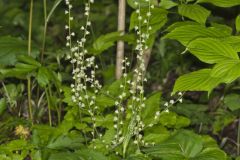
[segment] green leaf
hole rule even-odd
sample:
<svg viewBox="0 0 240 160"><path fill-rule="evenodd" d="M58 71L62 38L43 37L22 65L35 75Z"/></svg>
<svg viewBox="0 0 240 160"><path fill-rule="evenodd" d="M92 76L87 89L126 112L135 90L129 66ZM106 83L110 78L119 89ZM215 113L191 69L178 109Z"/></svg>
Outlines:
<svg viewBox="0 0 240 160"><path fill-rule="evenodd" d="M126 34L125 35L121 32L111 32L113 33L109 33L101 36L95 41L94 41L93 45L93 49L90 51L96 54L99 54L111 47L112 47L117 40L121 40L126 41L130 43L134 43L133 42L135 38L134 35Z"/></svg>
<svg viewBox="0 0 240 160"><path fill-rule="evenodd" d="M179 21L181 22L176 22L169 26L166 30L166 31L170 32L175 29L183 26L192 25L198 25L199 27L199 23L192 21Z"/></svg>
<svg viewBox="0 0 240 160"><path fill-rule="evenodd" d="M193 72L189 73L179 77L175 83L173 91L173 93L175 93L179 91L206 91L210 93L212 89L218 85L221 81L221 78L217 78L211 77L211 69L203 69Z"/></svg>
<svg viewBox="0 0 240 160"><path fill-rule="evenodd" d="M182 116L177 116L176 125L175 123L175 128L179 129L184 127L188 127L189 126L191 122L190 119L187 118Z"/></svg>
<svg viewBox="0 0 240 160"><path fill-rule="evenodd" d="M211 38L198 38L190 43L187 48L188 48L189 51L199 59L204 62L207 63L211 64L215 63L219 63L226 60L238 60L239 58L237 53L230 45L226 44L225 44L219 40Z"/></svg>
<svg viewBox="0 0 240 160"><path fill-rule="evenodd" d="M84 142L84 138L79 134L77 134L73 132L74 133L70 133L67 135L62 135L57 138L53 141L48 144L47 147L47 148L59 150L64 149L76 149L82 146L83 145L82 143Z"/></svg>
<svg viewBox="0 0 240 160"><path fill-rule="evenodd" d="M181 15L193 20L202 24L205 24L207 19L211 13L210 11L199 5L195 4L182 4L178 6L178 13Z"/></svg>
<svg viewBox="0 0 240 160"><path fill-rule="evenodd" d="M152 28L152 30L148 33L152 34L159 30L167 21L167 16L168 12L165 10L161 8L155 8L151 10L152 15L149 21L149 26L153 27ZM131 16L130 23L130 25L129 30L133 30L135 26L137 26L139 25L138 14L135 12L133 12ZM146 19L147 19L147 15L148 9L141 9L141 13L143 21ZM143 23L142 24L142 31L145 32L147 31L147 24Z"/></svg>
<svg viewBox="0 0 240 160"><path fill-rule="evenodd" d="M192 160L227 160L227 158L226 153L225 153L221 150L217 148L207 148L205 149L199 154L193 158L189 159Z"/></svg>
<svg viewBox="0 0 240 160"><path fill-rule="evenodd" d="M145 142L149 143L153 143L153 142L157 143L161 143L165 141L165 140L169 138L170 134L170 133L167 128L159 124L156 124L151 127L144 130L144 137L143 137Z"/></svg>
<svg viewBox="0 0 240 160"><path fill-rule="evenodd" d="M231 35L233 31L231 27L227 25L223 24L220 24L212 22L211 25L213 27L217 28L223 32L225 32L227 34Z"/></svg>
<svg viewBox="0 0 240 160"><path fill-rule="evenodd" d="M37 66L38 67L42 66L41 65L41 63L40 63L33 58L33 57L26 55L19 55L21 56L17 56L18 61L28 64Z"/></svg>
<svg viewBox="0 0 240 160"><path fill-rule="evenodd" d="M182 130L181 130L177 132L167 140L164 143L153 146L143 150L148 155L154 159L169 160L187 160L185 159L194 160L226 160L226 154L222 151L219 149L215 147L209 148L204 148L202 139L203 138L198 135L190 131Z"/></svg>
<svg viewBox="0 0 240 160"><path fill-rule="evenodd" d="M48 69L45 67L40 67L37 74L37 80L40 86L43 87L44 87L49 83L50 77Z"/></svg>
<svg viewBox="0 0 240 160"><path fill-rule="evenodd" d="M190 131L186 131L182 130L184 131L179 131L175 134L172 136L162 144L157 145L148 149L144 150L147 154L154 158L160 158L164 160L183 160L188 159L194 157L200 153L203 148L203 143L202 145L201 137L197 135Z"/></svg>
<svg viewBox="0 0 240 160"><path fill-rule="evenodd" d="M238 60L225 60L227 61L223 61L220 63L216 64L212 70L211 75L212 77L221 78L222 78L222 82L229 83L230 83L235 80L239 77L240 77L240 69L239 71L240 65L240 61Z"/></svg>
<svg viewBox="0 0 240 160"><path fill-rule="evenodd" d="M197 3L210 3L217 6L222 7L230 7L238 5L240 5L240 1L238 0L198 0Z"/></svg>
<svg viewBox="0 0 240 160"><path fill-rule="evenodd" d="M22 63L17 63L15 66L15 68L7 69L0 69L0 72L5 78L10 77L16 77L22 79L26 79L28 75L30 75L34 73L35 73L35 72L38 67L34 65Z"/></svg>
<svg viewBox="0 0 240 160"><path fill-rule="evenodd" d="M239 32L240 32L240 15L238 15L236 19L236 23L235 21L236 25L236 31Z"/></svg>
<svg viewBox="0 0 240 160"><path fill-rule="evenodd" d="M236 52L240 52L240 36L231 36L227 37L221 38L219 40L223 42L224 43L226 43L230 45Z"/></svg>
<svg viewBox="0 0 240 160"><path fill-rule="evenodd" d="M113 106L115 103L115 99L106 95L102 94L101 94L97 96L96 99L96 104L102 108L104 108L108 106Z"/></svg>
<svg viewBox="0 0 240 160"><path fill-rule="evenodd" d="M22 55L27 54L27 41L25 41L21 39L14 37L6 36L2 36L4 37L0 37L0 64L5 65L13 65L17 62L17 58L16 58L18 55ZM33 49L31 53L33 57L36 57L39 53L37 49L33 45Z"/></svg>
<svg viewBox="0 0 240 160"><path fill-rule="evenodd" d="M157 92L155 93L148 98L145 102L145 107L142 113L142 117L144 124L150 124L153 120L156 113L160 108L160 103L161 93L159 92Z"/></svg>
<svg viewBox="0 0 240 160"><path fill-rule="evenodd" d="M178 5L178 4L174 2L171 0L161 0L160 4L158 5L161 7L165 9L169 9L174 7Z"/></svg>
<svg viewBox="0 0 240 160"><path fill-rule="evenodd" d="M202 145L201 137L198 135L190 131L184 130L177 132L177 134L176 134L170 138L169 139L167 142L170 143L177 143L181 147L181 151L182 151L185 157L193 157L200 153L203 148L203 143Z"/></svg>
<svg viewBox="0 0 240 160"><path fill-rule="evenodd" d="M5 98L1 98L0 101L0 115L2 115L7 108L7 103Z"/></svg>
<svg viewBox="0 0 240 160"><path fill-rule="evenodd" d="M240 109L240 95L236 94L230 94L226 96L225 95L224 102L231 111L234 111Z"/></svg>
<svg viewBox="0 0 240 160"><path fill-rule="evenodd" d="M126 160L152 160L144 154L133 154L135 155L130 155L129 158L128 156Z"/></svg>
<svg viewBox="0 0 240 160"><path fill-rule="evenodd" d="M79 154L68 152L61 152L59 153L54 153L50 155L49 160L85 160L85 159L78 155Z"/></svg>
<svg viewBox="0 0 240 160"><path fill-rule="evenodd" d="M112 128L113 124L113 115L111 114L109 114L103 117L104 116L96 116L96 126L99 127L97 126L101 127Z"/></svg>
<svg viewBox="0 0 240 160"><path fill-rule="evenodd" d="M189 43L197 38L205 38L210 37L217 38L221 38L226 37L231 35L229 34L228 34L219 29L214 27L210 27L208 28L202 25L183 25L185 26L178 27L173 30L164 37L164 38L168 38L177 40L185 46L189 45L187 44Z"/></svg>
<svg viewBox="0 0 240 160"><path fill-rule="evenodd" d="M183 160L184 158L184 157L181 152L181 147L176 143L167 143L165 144L161 144L153 146L155 147L148 148L143 150L145 153L151 157L156 158L161 158L161 160Z"/></svg>
<svg viewBox="0 0 240 160"><path fill-rule="evenodd" d="M86 159L93 160L110 160L101 153L94 150L87 149L83 149L77 152L76 153L82 157L83 157L84 160L88 160Z"/></svg>

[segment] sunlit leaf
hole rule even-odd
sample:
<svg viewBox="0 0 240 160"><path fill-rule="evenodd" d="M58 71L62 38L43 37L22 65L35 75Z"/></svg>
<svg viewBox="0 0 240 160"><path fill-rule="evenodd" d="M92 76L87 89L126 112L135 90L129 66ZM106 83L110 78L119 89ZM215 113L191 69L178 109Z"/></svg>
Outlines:
<svg viewBox="0 0 240 160"><path fill-rule="evenodd" d="M202 24L205 24L206 21L211 12L206 9L203 7L199 5L195 4L182 4L178 6L178 11L180 15L187 17L190 19L191 19Z"/></svg>
<svg viewBox="0 0 240 160"><path fill-rule="evenodd" d="M225 60L238 60L239 58L237 53L230 45L222 43L221 41L216 39L210 38L198 38L190 43L187 48L190 52L202 61L206 63L212 64L215 63L219 63Z"/></svg>

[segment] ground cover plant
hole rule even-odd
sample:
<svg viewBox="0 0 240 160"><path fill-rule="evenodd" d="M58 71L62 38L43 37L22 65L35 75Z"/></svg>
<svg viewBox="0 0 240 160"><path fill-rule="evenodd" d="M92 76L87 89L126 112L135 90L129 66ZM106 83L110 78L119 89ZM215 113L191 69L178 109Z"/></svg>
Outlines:
<svg viewBox="0 0 240 160"><path fill-rule="evenodd" d="M0 80L1 84L0 93L0 160L157 160L240 160L240 95L239 91L240 63L239 57L240 47L240 0L234 0L94 0L14 1L0 0L0 12L2 17L0 21Z"/></svg>

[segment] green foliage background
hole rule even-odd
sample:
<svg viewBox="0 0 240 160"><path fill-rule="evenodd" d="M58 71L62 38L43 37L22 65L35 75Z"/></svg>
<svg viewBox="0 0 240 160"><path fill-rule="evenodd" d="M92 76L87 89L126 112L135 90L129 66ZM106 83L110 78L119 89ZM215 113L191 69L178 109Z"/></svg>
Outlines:
<svg viewBox="0 0 240 160"><path fill-rule="evenodd" d="M152 159L171 160L223 160L240 159L240 94L239 90L240 64L239 56L240 48L240 0L150 0L154 7L150 21L152 28L148 45L152 47L152 52L146 75L149 80L145 87L147 107L141 116L145 124L149 125L153 122L152 126L143 130L144 140L150 146L136 146L131 135L128 140L126 155L122 152L123 144L111 148L111 142L115 135L113 123L115 100L111 97L116 97L121 94L120 85L124 79L114 80L116 43L120 39L126 42L125 53L130 60L133 69L136 62L134 48L136 44L136 36L134 32L134 27L138 21L135 9L134 0L127 0L126 27L126 35L117 32L117 16L118 2L111 0L96 0L91 11L91 18L92 24L91 30L92 36L88 39L87 47L91 54L95 55L100 68L97 75L104 87L96 99L97 104L100 108L100 112L96 117L96 124L103 136L92 140L91 120L88 111L81 112L77 105L73 103L71 98L72 66L65 58L65 54L69 52L65 46L66 40L65 26L67 19L64 13L65 7L63 0L47 1L47 22L44 18L44 6L42 1L34 1L32 33L32 47L31 56L27 55L28 49L28 43L29 1L14 1L0 0L0 79L1 83L0 94L0 160L109 160L119 160L123 158L127 160L148 160ZM78 31L83 24L84 0L72 1L74 7L73 14L75 18L72 30ZM154 120L155 113L159 110L165 110L164 103L172 99L171 94L185 91L183 103L178 103L171 107L169 112L162 112L158 120ZM27 98L27 81L30 77L32 83L31 90L34 121L29 120ZM131 114L126 112L125 137L129 136L127 128L131 123ZM138 0L142 7L142 13L145 17L147 4L144 0ZM27 136L16 133L20 125L27 131ZM44 23L48 27L44 36ZM78 38L82 32L76 32ZM130 103L126 97L126 105ZM43 51L43 42L46 47ZM44 51L43 59L40 57ZM128 78L132 77L131 73Z"/></svg>

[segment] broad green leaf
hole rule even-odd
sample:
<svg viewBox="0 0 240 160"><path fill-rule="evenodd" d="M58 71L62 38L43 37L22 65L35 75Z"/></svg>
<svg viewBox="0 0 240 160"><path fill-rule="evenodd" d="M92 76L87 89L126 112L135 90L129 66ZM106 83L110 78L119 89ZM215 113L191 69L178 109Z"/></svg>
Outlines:
<svg viewBox="0 0 240 160"><path fill-rule="evenodd" d="M227 105L228 108L232 111L234 111L240 109L240 95L238 94L230 94L224 97L224 101L225 105Z"/></svg>
<svg viewBox="0 0 240 160"><path fill-rule="evenodd" d="M30 75L34 73L35 73L35 72L37 68L36 66L22 63L17 63L15 67L16 68L8 69L0 69L0 73L4 76L3 77L7 78L8 77L16 77L20 79L26 79L28 75Z"/></svg>
<svg viewBox="0 0 240 160"><path fill-rule="evenodd" d="M129 158L128 156L126 160L151 160L149 157L144 154L133 154L135 155L130 155Z"/></svg>
<svg viewBox="0 0 240 160"><path fill-rule="evenodd" d="M184 130L178 132L176 132L178 133L171 137L170 137L168 141L166 142L171 143L178 143L181 148L182 154L187 158L194 157L199 153L200 153L203 148L203 146L202 141L200 136L190 131Z"/></svg>
<svg viewBox="0 0 240 160"><path fill-rule="evenodd" d="M199 154L193 158L189 159L192 160L227 160L227 158L226 153L225 153L221 150L217 148L207 148L205 149Z"/></svg>
<svg viewBox="0 0 240 160"><path fill-rule="evenodd" d="M164 126L171 128L174 128L175 125L177 120L177 114L173 112L168 112L170 113L166 112L164 112L160 115L159 119L159 123Z"/></svg>
<svg viewBox="0 0 240 160"><path fill-rule="evenodd" d="M165 10L161 8L155 8L151 10L152 16L150 16L149 25L150 27L151 25L152 29L149 33L152 34L159 30L167 21L167 16L168 12ZM129 30L133 30L135 26L137 26L139 25L138 14L135 12L133 12L131 16L130 23L130 25ZM148 9L141 9L142 20L142 31L145 32L146 32L147 28L147 24L143 23L144 20L147 19L148 19L147 16Z"/></svg>
<svg viewBox="0 0 240 160"><path fill-rule="evenodd" d="M1 98L0 101L0 115L2 115L7 108L7 103L5 98Z"/></svg>
<svg viewBox="0 0 240 160"><path fill-rule="evenodd" d="M208 135L202 135L201 137L202 139L204 148L217 148L218 146L218 145L215 139L212 137Z"/></svg>
<svg viewBox="0 0 240 160"><path fill-rule="evenodd" d="M151 157L156 158L161 158L161 160L183 160L185 158L181 151L181 146L179 144L175 143L167 143L165 144L161 144L153 146L155 147L148 148L143 150L145 153Z"/></svg>
<svg viewBox="0 0 240 160"><path fill-rule="evenodd" d="M227 34L231 35L233 31L231 27L227 25L223 24L216 23L212 22L211 25L213 27L217 28L223 32L225 32Z"/></svg>
<svg viewBox="0 0 240 160"><path fill-rule="evenodd" d="M96 99L96 104L102 108L104 108L110 106L114 106L115 102L115 99L110 96L102 94L101 94L97 96Z"/></svg>
<svg viewBox="0 0 240 160"><path fill-rule="evenodd" d="M82 143L84 142L84 139L80 134L70 133L67 135L62 135L57 138L53 141L48 144L47 147L47 148L59 150L64 149L77 149L83 145Z"/></svg>
<svg viewBox="0 0 240 160"><path fill-rule="evenodd" d="M161 7L165 9L169 9L174 7L178 5L178 4L174 2L171 0L161 0L160 4L158 5Z"/></svg>
<svg viewBox="0 0 240 160"><path fill-rule="evenodd" d="M84 160L88 159L91 160L110 160L101 153L94 150L87 149L83 149L76 152L79 156L80 156L84 158Z"/></svg>
<svg viewBox="0 0 240 160"><path fill-rule="evenodd" d="M163 160L187 160L185 159L192 160L226 160L226 155L223 151L216 147L208 147L204 148L203 143L202 137L190 131L182 130L183 131L178 131L176 134L171 137L166 141L164 143L153 146L143 150L146 154L155 159L155 158Z"/></svg>
<svg viewBox="0 0 240 160"><path fill-rule="evenodd" d="M186 46L192 41L198 38L205 38L210 37L217 38L221 38L226 37L231 35L229 34L228 34L217 28L211 27L208 28L202 25L183 25L185 26L178 27L173 30L164 37L164 38L168 38L177 40L183 44L185 46Z"/></svg>
<svg viewBox="0 0 240 160"><path fill-rule="evenodd" d="M12 158L11 158L5 154L0 154L0 159L3 160L12 160Z"/></svg>
<svg viewBox="0 0 240 160"><path fill-rule="evenodd" d="M211 64L215 63L219 63L223 61L230 60L238 60L239 58L237 53L230 45L226 44L225 44L219 40L211 38L199 38L195 40L189 43L189 44L187 47L190 52L203 62Z"/></svg>
<svg viewBox="0 0 240 160"><path fill-rule="evenodd" d="M25 41L21 39L14 37L6 36L2 36L4 37L0 37L0 64L5 65L13 65L17 62L17 58L15 58L19 55L27 55L27 41ZM33 57L36 57L39 53L36 48L36 47L33 46L33 49L31 53Z"/></svg>
<svg viewBox="0 0 240 160"><path fill-rule="evenodd" d="M112 128L113 124L113 115L111 114L109 114L103 117L104 116L96 116L96 126L99 127L97 126L101 127Z"/></svg>
<svg viewBox="0 0 240 160"><path fill-rule="evenodd" d="M42 65L32 57L27 55L19 55L21 56L17 56L18 61L28 64L38 66L36 67L40 67Z"/></svg>
<svg viewBox="0 0 240 160"><path fill-rule="evenodd" d="M169 133L149 133L151 134L144 135L144 141L147 143L160 143L167 139L169 137Z"/></svg>
<svg viewBox="0 0 240 160"><path fill-rule="evenodd" d="M236 52L240 52L240 36L230 36L229 37L219 38L221 39L218 39L224 43L226 43L230 45L231 47L232 45L232 47Z"/></svg>
<svg viewBox="0 0 240 160"><path fill-rule="evenodd" d="M48 69L45 67L40 67L37 74L37 78L36 76L38 82L41 87L45 87L49 82L50 81L50 77Z"/></svg>
<svg viewBox="0 0 240 160"><path fill-rule="evenodd" d="M159 124L156 124L149 128L146 128L144 131L144 137L143 137L145 142L149 143L153 143L153 142L157 143L161 143L165 141L165 140L169 138L170 134L170 133L167 128Z"/></svg>
<svg viewBox="0 0 240 160"><path fill-rule="evenodd" d="M169 26L166 30L166 31L170 32L175 29L183 26L192 25L199 25L199 23L192 21L183 21L179 22L176 22Z"/></svg>
<svg viewBox="0 0 240 160"><path fill-rule="evenodd" d="M178 6L178 13L181 15L193 20L202 24L205 24L207 19L211 13L210 11L199 5L195 4L182 4Z"/></svg>
<svg viewBox="0 0 240 160"><path fill-rule="evenodd" d="M31 149L32 147L32 145L28 144L28 142L22 139L18 139L20 140L12 140L12 141L8 143L3 145L0 150L6 150L10 152L12 151L21 150Z"/></svg>
<svg viewBox="0 0 240 160"><path fill-rule="evenodd" d="M90 51L93 52L95 54L99 54L111 47L112 47L117 40L121 40L126 41L130 43L132 43L134 40L135 39L133 35L126 35L125 33L125 35L121 32L111 32L113 33L109 33L105 35L100 36L96 41L94 41L93 45L93 49Z"/></svg>
<svg viewBox="0 0 240 160"><path fill-rule="evenodd" d="M215 78L210 76L211 74L211 69L204 69L189 73L179 77L175 83L173 91L173 93L175 93L179 91L207 91L210 93L212 89L218 85L221 81L221 78Z"/></svg>
<svg viewBox="0 0 240 160"><path fill-rule="evenodd" d="M184 160L193 158L200 154L203 149L203 145L201 137L190 131L181 130L183 131L179 131L172 136L167 140L164 143L160 144L154 146L143 150L145 152L151 157L155 158L159 158L163 160Z"/></svg>
<svg viewBox="0 0 240 160"><path fill-rule="evenodd" d="M187 118L183 116L177 116L177 118L176 123L174 128L180 129L181 128L188 127L189 126L191 122L190 119Z"/></svg>
<svg viewBox="0 0 240 160"><path fill-rule="evenodd" d="M222 82L229 83L230 83L235 80L239 77L240 77L240 69L239 71L240 65L240 61L238 60L225 60L227 61L223 61L220 63L216 64L212 70L211 75L211 77L222 78Z"/></svg>
<svg viewBox="0 0 240 160"><path fill-rule="evenodd" d="M238 0L198 0L197 3L210 3L217 6L222 7L230 7L238 5L240 5L240 1Z"/></svg>
<svg viewBox="0 0 240 160"><path fill-rule="evenodd" d="M236 25L236 31L239 32L240 32L240 15L238 15L236 19L236 23L235 21Z"/></svg>
<svg viewBox="0 0 240 160"><path fill-rule="evenodd" d="M60 152L58 153L52 153L49 158L49 160L86 160L77 154L73 152L74 153L70 152Z"/></svg>
<svg viewBox="0 0 240 160"><path fill-rule="evenodd" d="M160 103L161 93L159 92L157 92L155 93L148 98L145 102L145 108L143 110L142 114L142 118L144 122L144 124L148 124L152 122L156 113L160 108Z"/></svg>

